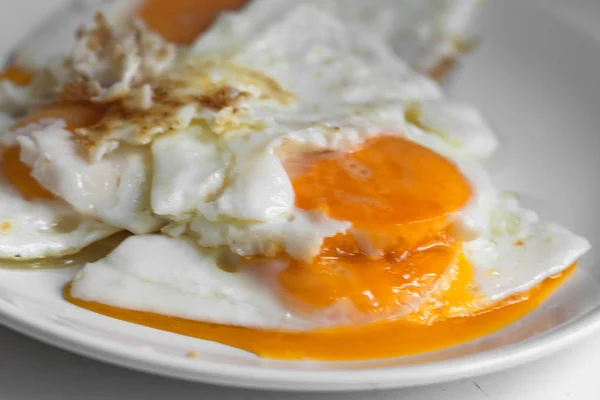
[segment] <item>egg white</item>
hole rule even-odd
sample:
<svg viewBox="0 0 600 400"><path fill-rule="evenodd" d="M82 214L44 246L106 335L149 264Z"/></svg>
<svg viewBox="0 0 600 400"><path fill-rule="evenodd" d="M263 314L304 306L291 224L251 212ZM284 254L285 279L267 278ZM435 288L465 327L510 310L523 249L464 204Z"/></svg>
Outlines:
<svg viewBox="0 0 600 400"><path fill-rule="evenodd" d="M468 40L469 29L479 2L478 0L378 0L367 3L361 0L254 0L247 5L241 13L227 13L223 16L219 30L228 32L229 40L244 37L254 27L265 26L279 19L292 8L301 2L317 6L321 11L328 13L350 25L356 25L361 29L367 29L393 47L399 56L408 61L411 65L425 70L434 66L445 57L457 54L456 39ZM73 32L79 25L89 22L97 11L102 11L112 22L121 23L135 14L143 0L74 0L62 7L41 25L20 45L15 61L19 65L31 68L43 67L54 57L67 54L74 43ZM215 40L215 46L221 46L224 42Z"/></svg>
<svg viewBox="0 0 600 400"><path fill-rule="evenodd" d="M207 48L222 48L231 44L243 42L257 30L281 20L291 9L300 4L306 4L319 9L320 14L329 14L356 31L354 40L359 41L364 31L369 31L381 42L392 47L399 56L413 66L424 71L434 67L446 57L456 57L460 51L457 47L457 42L468 40L470 26L478 6L479 0L378 0L366 2L362 0L254 0L239 13L227 13L220 18L215 27L198 39L198 45ZM302 31L303 35L311 33L309 29Z"/></svg>
<svg viewBox="0 0 600 400"><path fill-rule="evenodd" d="M475 271L475 280L487 301L492 303L503 299L511 295L527 291L547 278L563 271L581 258L592 247L588 241L555 224L541 220L537 214L520 206L517 198L509 192L496 197L487 218L486 228L476 240L463 244L463 251Z"/></svg>
<svg viewBox="0 0 600 400"><path fill-rule="evenodd" d="M118 231L118 229L79 214L69 205L60 199L52 200L25 200L16 188L11 185L4 175L0 171L0 238L0 259L12 259L23 260L62 256L76 253L91 243L104 238Z"/></svg>
<svg viewBox="0 0 600 400"><path fill-rule="evenodd" d="M60 7L48 18L36 27L34 31L20 44L13 62L18 66L33 70L45 67L54 62L56 58L69 54L75 43L74 31L80 26L89 23L97 12L101 12L116 24L122 23L134 13L142 0L72 0Z"/></svg>
<svg viewBox="0 0 600 400"><path fill-rule="evenodd" d="M128 238L107 257L95 263L89 264L77 274L72 284L71 295L78 299L101 302L108 305L210 322L279 329L279 328L300 329L307 327L307 322L296 318L280 305L266 283L249 274L226 272L217 266L219 251L199 247L192 241L181 238L175 239L157 235L141 235Z"/></svg>
<svg viewBox="0 0 600 400"><path fill-rule="evenodd" d="M112 226L128 230L134 233L146 233L155 231L165 223L152 213L149 200L150 166L148 149L123 146L99 162L91 163L82 156L82 150L71 132L67 131L62 120L45 120L38 124L31 124L11 134L20 145L22 161L31 168L31 174L41 185L72 206L83 215L95 218Z"/></svg>

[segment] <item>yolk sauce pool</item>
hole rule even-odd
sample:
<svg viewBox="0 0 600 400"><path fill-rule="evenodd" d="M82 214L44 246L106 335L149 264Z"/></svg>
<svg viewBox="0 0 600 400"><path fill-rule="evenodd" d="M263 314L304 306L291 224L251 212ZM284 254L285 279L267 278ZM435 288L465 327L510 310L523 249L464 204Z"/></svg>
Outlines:
<svg viewBox="0 0 600 400"><path fill-rule="evenodd" d="M157 329L197 338L221 343L248 351L262 357L285 360L311 359L332 361L377 359L404 356L437 350L469 341L494 332L527 315L547 299L567 278L573 269L563 273L548 279L533 290L516 298L510 299L485 312L465 317L450 318L430 324L417 323L409 319L402 319L378 322L363 326L328 329L306 332L289 332L265 330L215 324L114 307L95 302L84 301L70 296L70 285L64 288L64 298L74 304L94 312L125 321Z"/></svg>

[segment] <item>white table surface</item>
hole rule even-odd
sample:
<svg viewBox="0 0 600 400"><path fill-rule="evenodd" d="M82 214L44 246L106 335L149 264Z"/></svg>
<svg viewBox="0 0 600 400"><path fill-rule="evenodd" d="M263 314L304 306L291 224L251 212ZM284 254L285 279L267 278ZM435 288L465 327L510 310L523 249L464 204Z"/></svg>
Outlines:
<svg viewBox="0 0 600 400"><path fill-rule="evenodd" d="M422 399L430 400L445 399L478 400L494 399L499 400L544 400L567 399L587 400L600 399L598 371L600 371L600 334L579 343L564 351L535 363L493 375L453 383L408 390L346 394L288 394L221 388L166 379L107 365L56 349L0 327L0 400L40 399L49 400L116 399L140 400L169 399L222 400L245 399L252 400L291 399L357 400L368 399L380 400L395 399L411 400ZM0 54L4 53L20 39L19 35L6 35L12 28L26 23L33 26L64 0L0 0L2 6L10 2L9 13L4 6L0 15L0 24L3 34L0 38ZM599 15L592 13L584 15L578 23L593 26L592 31L600 34ZM584 6L600 0L544 0L560 3L568 14L568 6L576 2Z"/></svg>

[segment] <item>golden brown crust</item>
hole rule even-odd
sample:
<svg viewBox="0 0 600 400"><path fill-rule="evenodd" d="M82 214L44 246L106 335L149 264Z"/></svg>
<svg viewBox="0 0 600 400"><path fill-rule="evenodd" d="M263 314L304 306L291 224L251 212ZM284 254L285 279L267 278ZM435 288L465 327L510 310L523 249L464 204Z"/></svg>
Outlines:
<svg viewBox="0 0 600 400"><path fill-rule="evenodd" d="M242 127L238 119L244 112L243 104L248 101L270 101L285 106L293 102L295 98L293 94L284 90L274 79L256 71L226 63L205 62L201 60L194 60L178 66L146 83L146 93L137 93L141 99L135 100L133 91L128 98L113 102L102 120L94 126L78 129L75 133L81 145L87 149L92 159L99 159L106 151L101 148L110 142L117 143L121 141L136 145L143 145L151 142L154 136L174 130L184 128L197 114L206 111L214 118L212 127L217 134L238 129L260 129L262 126L246 122ZM134 100L141 102L148 101L144 106L131 107L128 102ZM240 88L245 87L252 87L253 94Z"/></svg>
<svg viewBox="0 0 600 400"><path fill-rule="evenodd" d="M210 109L214 111L219 111L224 108L232 106L242 99L250 96L250 92L240 91L235 88L227 86L218 89L214 92L207 95L202 95L197 97L196 100L199 105Z"/></svg>

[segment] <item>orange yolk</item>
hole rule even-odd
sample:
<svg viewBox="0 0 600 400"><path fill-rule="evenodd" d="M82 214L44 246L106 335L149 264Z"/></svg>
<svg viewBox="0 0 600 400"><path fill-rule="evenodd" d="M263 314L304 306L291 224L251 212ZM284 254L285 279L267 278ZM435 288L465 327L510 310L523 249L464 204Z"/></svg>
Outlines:
<svg viewBox="0 0 600 400"><path fill-rule="evenodd" d="M98 106L85 103L62 103L42 107L34 111L26 117L15 124L15 128L22 127L32 123L38 122L44 119L61 119L65 121L67 129L72 130L82 127L90 126L98 122L104 114L104 109ZM53 194L43 187L32 177L30 168L20 160L20 148L17 146L6 149L1 155L0 163L4 174L12 185L17 188L24 198L28 200L37 199L54 199Z"/></svg>
<svg viewBox="0 0 600 400"><path fill-rule="evenodd" d="M30 168L20 160L20 148L17 146L6 149L2 154L1 164L4 174L12 185L18 189L21 194L26 200L41 199L53 199L54 197L52 193L43 187L32 177Z"/></svg>
<svg viewBox="0 0 600 400"><path fill-rule="evenodd" d="M322 154L307 172L293 180L297 206L306 210L321 209L334 219L352 222L354 227L367 235L370 242L377 250L402 251L411 249L447 228L455 215L470 200L471 188L456 166L438 154L424 147L402 138L383 136L369 141L358 151L344 154L336 153ZM325 247L328 256L359 252L356 240L337 237L326 241ZM295 164L299 160L289 160Z"/></svg>
<svg viewBox="0 0 600 400"><path fill-rule="evenodd" d="M325 206L330 216L336 219L350 221L358 228L370 229L381 226L402 226L444 218L460 210L470 198L470 186L456 166L446 159L434 152L407 139L390 136L383 136L367 141L361 149L350 153L333 153L316 162L308 172L293 180L297 205L304 209L315 209Z"/></svg>
<svg viewBox="0 0 600 400"><path fill-rule="evenodd" d="M343 300L349 300L359 314L356 318L359 322L364 317L387 317L410 312L414 305L434 290L441 276L455 257L455 246L449 245L445 237L440 237L437 241L422 249L418 249L397 260L382 259L370 259L362 257L318 257L311 263L292 262L279 276L279 282L282 288L281 295L284 301L297 312L308 313L333 306Z"/></svg>
<svg viewBox="0 0 600 400"><path fill-rule="evenodd" d="M145 22L150 29L158 33L167 40L179 44L192 44L196 38L212 24L220 12L227 10L233 10L242 7L248 0L145 0L139 13L139 15Z"/></svg>
<svg viewBox="0 0 600 400"><path fill-rule="evenodd" d="M288 160L288 163L309 165L300 176L293 178L297 206L306 210L322 209L332 218L352 222L355 232L326 239L319 256L310 263L294 261L279 275L283 299L298 311L328 308L341 300L350 301L360 314L374 316L390 316L408 313L435 289L440 277L455 258L457 251L456 239L446 232L454 217L469 200L472 189L456 166L431 150L402 138L383 136L368 141L358 150L348 153L324 153L307 160Z"/></svg>
<svg viewBox="0 0 600 400"><path fill-rule="evenodd" d="M0 80L11 80L14 84L23 86L27 85L31 82L32 78L31 73L23 69L16 66L8 66L4 71L0 72Z"/></svg>
<svg viewBox="0 0 600 400"><path fill-rule="evenodd" d="M324 313L335 316L338 305L350 323L339 327L301 332L290 332L221 325L119 308L72 298L68 284L63 295L68 301L101 314L155 328L222 343L250 351L261 356L280 359L354 360L394 357L434 350L468 341L499 329L530 312L553 292L569 273L549 279L531 291L496 304L485 304L476 294L471 267L462 254L460 239L450 235L452 220L470 200L471 188L456 166L431 150L402 138L383 136L368 141L358 150L348 153L324 153L286 161L286 165L304 165L300 174L291 174L298 207L309 210L322 210L333 218L353 222L353 231L344 235L340 234L326 240L319 255L311 262L287 260L287 265L278 274L273 289L290 309L303 315ZM260 263L249 262L248 268L260 268ZM258 276L270 273L259 269Z"/></svg>

